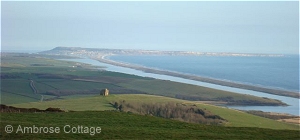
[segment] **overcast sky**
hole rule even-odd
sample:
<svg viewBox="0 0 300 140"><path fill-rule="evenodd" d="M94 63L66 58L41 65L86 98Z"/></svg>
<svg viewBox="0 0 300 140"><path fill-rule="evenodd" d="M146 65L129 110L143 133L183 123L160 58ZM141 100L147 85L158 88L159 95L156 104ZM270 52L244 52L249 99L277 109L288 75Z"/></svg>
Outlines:
<svg viewBox="0 0 300 140"><path fill-rule="evenodd" d="M266 53L291 53L295 54L299 52L299 2L296 1L292 2L13 2L1 1L1 46L2 50L47 50L59 46L99 48L134 49L161 50L179 50L192 51L215 52Z"/></svg>

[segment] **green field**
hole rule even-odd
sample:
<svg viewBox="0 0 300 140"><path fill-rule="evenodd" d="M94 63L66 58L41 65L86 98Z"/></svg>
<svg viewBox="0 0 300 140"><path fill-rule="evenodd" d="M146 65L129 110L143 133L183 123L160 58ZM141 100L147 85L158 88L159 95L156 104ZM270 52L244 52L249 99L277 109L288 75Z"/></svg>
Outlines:
<svg viewBox="0 0 300 140"><path fill-rule="evenodd" d="M238 94L236 93L219 90L198 86L188 84L184 84L170 81L165 81L161 82L161 80L150 80L138 79L140 80L136 80L125 83L122 83L121 85L128 88L132 88L150 93L157 95L168 96L168 97L179 98L188 100L192 100L196 99L201 100L207 100L231 102L234 104L241 104L245 103L246 104L249 102L253 102L259 104L270 103L270 104L274 103L274 104L278 103L278 101L265 98L259 98L254 96L243 94Z"/></svg>

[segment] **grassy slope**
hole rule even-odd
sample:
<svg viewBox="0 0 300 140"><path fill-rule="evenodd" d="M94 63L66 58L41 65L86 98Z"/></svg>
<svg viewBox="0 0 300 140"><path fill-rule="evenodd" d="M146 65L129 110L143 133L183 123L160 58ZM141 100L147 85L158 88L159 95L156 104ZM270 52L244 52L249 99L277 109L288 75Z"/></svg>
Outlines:
<svg viewBox="0 0 300 140"><path fill-rule="evenodd" d="M95 96L83 98L78 98L63 100L59 100L43 102L37 102L18 104L12 106L19 107L34 108L45 109L49 107L62 108L60 109L79 111L83 111L87 110L94 111L111 110L115 109L108 103L112 102L125 100L127 102L152 103L164 102L175 102L187 104L196 104L199 108L208 110L215 114L220 116L224 118L229 121L225 126L244 127L255 127L275 129L299 129L299 126L284 123L269 119L256 116L239 111L231 109L216 106L195 102L177 99L166 97L152 95L134 94L125 94L121 95L111 95L107 97L99 96Z"/></svg>
<svg viewBox="0 0 300 140"><path fill-rule="evenodd" d="M280 139L299 139L299 131L283 130L277 130L254 128L237 128L229 127L211 126L187 123L155 117L149 116L144 116L110 111L98 112L86 112L50 113L2 113L1 118L2 122L0 127L3 128L7 125L12 125L15 131L18 125L30 127L34 125L37 127L60 127L60 133L56 134L30 134L14 133L8 134L4 132L4 128L0 130L1 134L1 139L79 139L273 139L271 140ZM65 134L63 128L65 125L91 127L101 127L101 133L93 136L89 134Z"/></svg>

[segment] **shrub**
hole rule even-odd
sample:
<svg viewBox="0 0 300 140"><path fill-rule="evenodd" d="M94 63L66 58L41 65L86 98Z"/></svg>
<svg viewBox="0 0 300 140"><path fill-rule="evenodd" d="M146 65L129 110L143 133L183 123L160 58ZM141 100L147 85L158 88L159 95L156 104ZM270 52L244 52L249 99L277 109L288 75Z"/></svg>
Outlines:
<svg viewBox="0 0 300 140"><path fill-rule="evenodd" d="M167 103L129 103L123 100L124 101L116 102L113 104L111 103L116 109L121 111L139 114L144 115L155 116L165 118L178 120L186 122L195 123L214 124L221 124L226 121L226 120L217 115L215 115L206 110L203 110L193 105L192 106L188 105L175 103L171 102Z"/></svg>

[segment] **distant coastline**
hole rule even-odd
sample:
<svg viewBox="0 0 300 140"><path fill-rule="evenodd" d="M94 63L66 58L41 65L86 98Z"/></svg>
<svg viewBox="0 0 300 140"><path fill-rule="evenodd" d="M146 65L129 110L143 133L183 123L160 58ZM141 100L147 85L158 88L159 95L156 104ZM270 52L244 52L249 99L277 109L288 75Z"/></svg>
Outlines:
<svg viewBox="0 0 300 140"><path fill-rule="evenodd" d="M192 75L185 74L171 71L163 70L156 69L142 66L133 64L119 62L108 59L107 57L113 55L111 54L105 54L107 55L96 56L98 57L93 57L91 58L99 61L103 63L111 64L112 65L124 67L142 71L147 73L151 73L165 75L183 78L186 79L192 80L209 83L218 85L231 87L249 90L257 91L271 94L283 96L296 98L300 98L300 97L299 93L291 91L287 91L279 89L274 89L252 85L250 85L220 80L216 79L208 78Z"/></svg>

